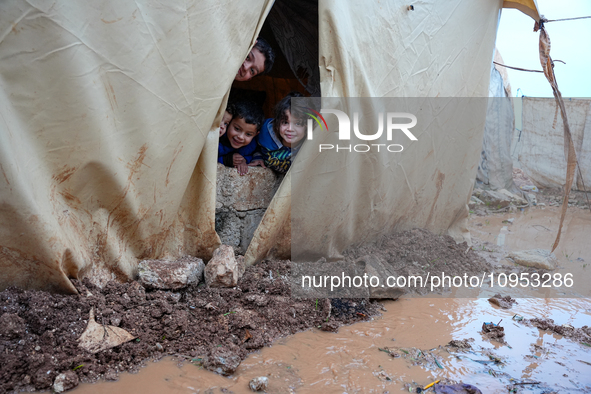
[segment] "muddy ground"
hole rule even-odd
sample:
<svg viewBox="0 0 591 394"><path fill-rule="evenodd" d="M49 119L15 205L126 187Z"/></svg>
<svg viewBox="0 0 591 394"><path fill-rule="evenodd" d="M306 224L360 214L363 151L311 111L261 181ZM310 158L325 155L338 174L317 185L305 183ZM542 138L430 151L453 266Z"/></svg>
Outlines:
<svg viewBox="0 0 591 394"><path fill-rule="evenodd" d="M326 301L290 299L290 287L286 279L290 265L289 261L268 261L249 268L236 288L229 289L194 287L177 292L147 291L136 281L123 284L110 282L102 290L85 281L73 281L81 295L60 295L39 291L26 291L14 288L0 292L0 352L2 359L0 374L0 392L48 390L61 372L73 371L81 382L91 382L99 379L116 380L118 373L124 371L135 372L150 359L158 359L166 355L175 355L220 373L231 373L249 353L272 343L275 339L314 327L325 326L328 330L378 315L381 305L365 300L333 300L329 320ZM86 327L91 307L95 310L96 321L100 324L119 326L138 338L114 348L92 354L78 347L77 340Z"/></svg>
<svg viewBox="0 0 591 394"><path fill-rule="evenodd" d="M290 261L266 261L248 269L235 289L207 289L203 284L176 292L148 291L135 281L127 283L109 283L101 289L86 281L73 281L81 295L60 295L37 291L27 291L11 288L0 293L0 393L50 389L59 374L69 371L69 378L81 382L93 382L99 379L116 380L121 371L135 372L150 360L170 355L220 373L230 374L248 354L270 344L276 339L315 327L334 332L339 326L369 319L380 313L381 304L364 300L337 300L291 299L289 280ZM491 271L491 261L486 261L465 244L456 244L450 237L432 234L424 230L412 230L383 238L375 243L350 249L344 255L351 262L370 254L392 264L399 275L412 275L443 271L451 275L472 274ZM78 347L77 340L87 326L90 311L93 307L98 324L118 326L138 338L119 346L93 354ZM544 324L533 319L523 322L564 335L572 332L570 327ZM573 330L573 340L587 344L591 333L587 327ZM540 194L538 201L552 201L556 193Z"/></svg>
<svg viewBox="0 0 591 394"><path fill-rule="evenodd" d="M207 288L203 284L177 292L148 291L135 281L123 284L111 282L101 289L86 281L73 281L81 295L60 295L37 291L25 291L13 288L0 293L0 350L3 360L0 375L0 392L49 389L59 374L71 371L69 379L88 383L100 379L115 380L121 371L135 372L150 359L158 359L166 355L174 355L222 374L231 374L248 353L271 344L275 339L314 327L334 332L339 326L369 319L379 314L381 304L364 300L335 299L331 300L290 299L289 261L266 261L248 269L236 289ZM345 255L351 260L371 253L391 263L403 274L424 273L426 269L450 271L451 266L459 273L481 272L490 266L464 244L457 244L448 236L436 235L424 230L413 230L392 235L372 244L349 250ZM137 338L120 346L92 354L80 348L77 342L87 325L91 308L94 308L97 323L123 328Z"/></svg>
<svg viewBox="0 0 591 394"><path fill-rule="evenodd" d="M414 229L385 236L372 243L351 248L344 252L346 262L365 261L372 266L372 260L363 257L372 256L373 261L377 261L388 271L379 276L390 275L407 277L412 276L421 276L425 283L429 283L429 275L444 273L450 277L467 275L472 276L479 276L485 272L490 272L493 268L491 264L478 254L465 242L457 244L450 235L437 235L423 229ZM428 287L411 286L404 287L404 293L425 294L429 293ZM451 288L443 286L433 292L439 294L445 294Z"/></svg>

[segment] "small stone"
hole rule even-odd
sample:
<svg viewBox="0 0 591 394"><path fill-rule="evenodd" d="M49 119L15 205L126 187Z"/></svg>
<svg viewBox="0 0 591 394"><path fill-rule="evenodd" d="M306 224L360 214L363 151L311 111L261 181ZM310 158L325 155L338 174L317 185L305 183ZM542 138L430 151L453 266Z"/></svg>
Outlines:
<svg viewBox="0 0 591 394"><path fill-rule="evenodd" d="M182 296L180 293L170 293L168 297L172 303L178 303L180 300Z"/></svg>
<svg viewBox="0 0 591 394"><path fill-rule="evenodd" d="M526 193L525 195L526 199L530 206L534 206L537 205L537 198L535 194L531 193Z"/></svg>
<svg viewBox="0 0 591 394"><path fill-rule="evenodd" d="M547 250L539 249L533 249L531 250L512 252L508 256L508 258L512 259L515 263L521 265L536 268L550 270L554 270L556 267L556 258L554 254Z"/></svg>
<svg viewBox="0 0 591 394"><path fill-rule="evenodd" d="M163 347L160 343L156 343L156 347L159 351L163 351Z"/></svg>
<svg viewBox="0 0 591 394"><path fill-rule="evenodd" d="M60 393L71 389L75 387L79 384L79 379L77 374L73 371L69 371L64 373L60 374L56 377L53 385L53 389L56 393Z"/></svg>
<svg viewBox="0 0 591 394"><path fill-rule="evenodd" d="M202 260L198 258L190 256L186 256L174 261L154 260L145 260L140 262L138 266L139 274L138 280L144 287L152 289L169 290L178 290L192 284L198 284L202 277L205 266Z"/></svg>
<svg viewBox="0 0 591 394"><path fill-rule="evenodd" d="M116 381L118 380L118 376L117 372L113 370L110 370L104 374L104 376L105 380L110 381Z"/></svg>
<svg viewBox="0 0 591 394"><path fill-rule="evenodd" d="M241 360L238 354L239 350L237 346L231 344L226 347L217 347L212 350L210 355L206 356L203 360L203 366L207 369L216 373L227 376L233 374L240 364Z"/></svg>
<svg viewBox="0 0 591 394"><path fill-rule="evenodd" d="M214 251L212 259L208 263L205 268L205 281L208 287L235 287L242 276L245 269L243 259L236 259L234 255L234 251L232 247L228 245L222 245Z"/></svg>
<svg viewBox="0 0 591 394"><path fill-rule="evenodd" d="M334 321L329 321L331 322L323 322L321 326L321 330L323 331L336 332L334 333L338 332L339 326L339 324L338 323Z"/></svg>
<svg viewBox="0 0 591 394"><path fill-rule="evenodd" d="M268 378L266 377L258 377L253 379L249 382L249 386L252 391L262 391L267 390L268 386Z"/></svg>
<svg viewBox="0 0 591 394"><path fill-rule="evenodd" d="M36 346L35 347L35 351L40 351L41 349L42 348L38 345Z"/></svg>

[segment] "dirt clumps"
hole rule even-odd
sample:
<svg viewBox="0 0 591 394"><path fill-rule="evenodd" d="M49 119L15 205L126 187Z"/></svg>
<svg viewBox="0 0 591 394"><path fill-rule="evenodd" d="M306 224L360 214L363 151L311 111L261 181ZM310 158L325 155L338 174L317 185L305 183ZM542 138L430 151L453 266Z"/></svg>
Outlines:
<svg viewBox="0 0 591 394"><path fill-rule="evenodd" d="M526 325L530 327L535 327L544 330L553 332L562 336L581 343L587 346L591 347L591 328L587 326L584 326L580 328L576 328L568 324L559 325L555 324L553 319L534 318L532 319L523 319L517 320L522 324Z"/></svg>
<svg viewBox="0 0 591 394"><path fill-rule="evenodd" d="M58 383L58 387L69 387L77 379L81 382L91 382L99 379L116 380L118 373L125 371L135 372L149 360L171 355L195 363L222 374L231 374L248 353L272 343L274 339L327 324L334 330L341 325L369 319L379 313L380 305L366 300L331 300L327 308L323 300L291 298L288 280L291 262L287 261L266 261L248 268L236 288L209 288L202 286L190 286L179 291L147 290L137 282L121 283L109 282L101 289L86 281L73 281L81 295L64 295L10 288L0 293L0 352L2 359L0 374L0 392L46 390ZM138 338L119 346L94 353L81 349L77 341L88 325L91 308L98 324L119 327Z"/></svg>
<svg viewBox="0 0 591 394"><path fill-rule="evenodd" d="M468 339L456 340L452 340L445 346L450 348L450 350L457 351L467 351L472 349L472 345L470 344L475 341L474 340L473 338L466 338Z"/></svg>
<svg viewBox="0 0 591 394"><path fill-rule="evenodd" d="M24 320L14 313L4 313L0 318L0 338L12 339L16 339L21 338L25 333L26 328Z"/></svg>
<svg viewBox="0 0 591 394"><path fill-rule="evenodd" d="M513 305L517 303L516 300L508 296L503 297L501 294L495 294L494 296L488 299L488 301L492 304L499 306L501 308L506 309L510 309Z"/></svg>
<svg viewBox="0 0 591 394"><path fill-rule="evenodd" d="M450 235L437 235L423 229L414 229L407 231L401 232L382 237L378 241L365 245L351 248L343 253L346 261L350 262L363 261L368 265L374 265L380 276L389 275L400 277L420 276L427 286L406 286L405 290L412 293L425 294L429 292L429 288L433 280L434 275L441 277L443 272L447 277L481 276L485 272L491 272L492 268L491 264L474 252L465 242L458 245ZM448 281L444 279L434 291L439 293L450 289Z"/></svg>

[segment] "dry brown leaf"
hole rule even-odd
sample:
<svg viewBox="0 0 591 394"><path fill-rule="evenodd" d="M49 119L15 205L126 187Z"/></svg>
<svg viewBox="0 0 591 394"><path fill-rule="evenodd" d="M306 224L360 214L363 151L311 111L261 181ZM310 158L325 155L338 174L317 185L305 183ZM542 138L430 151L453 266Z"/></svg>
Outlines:
<svg viewBox="0 0 591 394"><path fill-rule="evenodd" d="M124 329L115 326L103 325L96 323L94 315L94 308L91 308L88 325L78 340L78 346L92 353L96 353L100 351L115 347L136 338Z"/></svg>

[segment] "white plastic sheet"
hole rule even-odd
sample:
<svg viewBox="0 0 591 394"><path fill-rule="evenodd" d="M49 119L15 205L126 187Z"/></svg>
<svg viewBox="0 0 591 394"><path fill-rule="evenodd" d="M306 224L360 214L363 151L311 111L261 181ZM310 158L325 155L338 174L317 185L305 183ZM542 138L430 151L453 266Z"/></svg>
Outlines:
<svg viewBox="0 0 591 394"><path fill-rule="evenodd" d="M75 291L68 278L88 277L100 283L113 278L127 279L133 276L138 258L175 258L189 253L207 258L220 243L214 229L217 135L209 132L219 124L220 114L236 71L256 39L272 4L270 0L158 2L151 0L128 2L101 0L93 2L4 0L0 22L0 290L10 285L64 292ZM326 97L347 96L486 97L501 0L464 0L419 2L411 12L406 2L347 2L319 0L321 93ZM467 142L437 147L438 168L446 177L433 215L420 213L411 221L399 220L397 226L384 226L378 233L415 225L449 232L459 238L467 237L465 203L458 195L469 195L482 136L474 133ZM290 179L288 175L271 205L248 250L247 261L253 262L273 251L282 256L289 252ZM448 168L446 155L459 153L466 158L461 168ZM403 217L389 196L382 212ZM367 222L348 234L353 239L368 229ZM421 177L436 175L432 166L416 174ZM342 175L359 174L359 169L350 165ZM379 174L375 182L383 182L386 174Z"/></svg>
<svg viewBox="0 0 591 394"><path fill-rule="evenodd" d="M564 151L564 132L560 111L557 107L556 101L552 98L536 98L524 97L522 108L522 128L519 138L514 147L516 159L515 166L521 168L539 187L564 187L566 180L566 159ZM577 190L591 190L591 99L573 99L564 100L580 172L576 170L572 189Z"/></svg>

